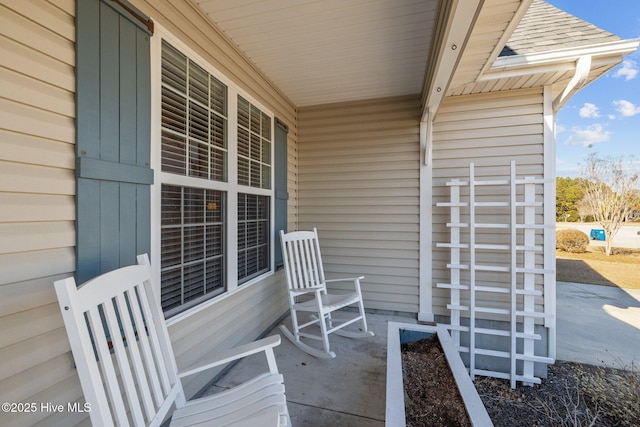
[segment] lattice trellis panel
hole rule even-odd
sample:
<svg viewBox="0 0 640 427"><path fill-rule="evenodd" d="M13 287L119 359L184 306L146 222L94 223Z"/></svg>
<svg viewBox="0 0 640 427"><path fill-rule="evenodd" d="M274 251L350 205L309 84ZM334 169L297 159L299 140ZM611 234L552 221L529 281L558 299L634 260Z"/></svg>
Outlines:
<svg viewBox="0 0 640 427"><path fill-rule="evenodd" d="M511 162L509 176L502 179L485 180L476 179L474 164L470 164L468 180L453 179L446 183L450 190L450 202L437 203L437 207L449 207L451 220L446 224L450 231L450 242L437 243L437 247L450 249L450 261L447 265L450 275L450 283L437 283L437 287L449 289L451 302L447 305L451 319L449 327L453 339L459 350L469 354L469 369L471 378L480 375L509 379L513 388L518 380L530 385L541 381L534 373L534 363L554 363L553 358L534 354L535 341L543 339L535 329L537 319L547 320L552 314L545 309L546 299L554 296L546 296L537 284L544 282L544 275L553 275L555 271L542 268L537 256L545 250L544 246L536 243L537 235L554 231L554 224L544 224L544 216L536 214L542 206L542 201L536 201L536 186L544 184L545 180L533 177L516 178L516 162ZM510 360L508 373L477 368L476 357L482 355ZM510 344L508 349L500 350L484 348L479 345L481 336L508 337ZM478 319L498 317L510 323L508 330L478 326ZM493 296L497 300L508 298L507 308L486 306ZM508 243L498 242L491 237L493 232L509 234ZM497 280L495 285L486 279L491 276L507 278L508 286ZM469 346L461 346L461 332L468 333ZM493 254L493 259L500 258L502 262L493 264L486 261L486 253ZM484 222L491 217L509 219L502 222ZM469 325L463 325L463 318L469 318ZM507 215L491 215L499 210ZM489 191L480 191L481 187L490 187ZM468 222L462 222L463 216L468 216ZM491 194L501 195L492 200Z"/></svg>

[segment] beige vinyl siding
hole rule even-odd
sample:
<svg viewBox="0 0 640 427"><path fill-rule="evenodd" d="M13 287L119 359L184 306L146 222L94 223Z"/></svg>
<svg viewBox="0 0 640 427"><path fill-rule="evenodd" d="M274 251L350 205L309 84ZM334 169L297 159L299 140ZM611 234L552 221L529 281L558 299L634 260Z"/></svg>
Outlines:
<svg viewBox="0 0 640 427"><path fill-rule="evenodd" d="M246 289L241 289L217 303L210 310L203 310L195 314L188 319L169 327L170 334L179 369L183 369L191 365L196 365L211 358L216 352L225 350L240 344L252 341L265 332L266 328L272 325L288 310L286 288L282 271L281 271ZM195 375L183 382L186 395L191 396L202 389L219 370L213 370L207 375Z"/></svg>
<svg viewBox="0 0 640 427"><path fill-rule="evenodd" d="M49 402L65 405L80 399L82 395L69 352L69 347L53 288L53 281L73 274L75 262L75 203L74 151L75 135L75 54L74 1L5 1L0 7L0 181L0 331L0 401L8 402ZM85 415L69 417L38 411L34 413L0 414L0 422L3 426L72 425Z"/></svg>
<svg viewBox="0 0 640 427"><path fill-rule="evenodd" d="M195 52L229 79L271 111L289 127L288 142L288 155L291 163L288 171L289 187L289 225L295 227L295 184L296 180L295 147L297 139L297 123L295 106L244 56L207 18L187 0L174 1L162 0L158 1L134 0L133 4ZM186 367L216 352L227 349L237 344L252 341L288 310L285 285L279 273L253 285L241 285L233 295L223 297L208 307L178 321L170 321L170 332L179 367ZM184 382L187 395L191 396L209 381L216 372L212 371L207 375L194 376Z"/></svg>
<svg viewBox="0 0 640 427"><path fill-rule="evenodd" d="M468 181L470 163L474 162L476 180L505 179L509 177L511 160L516 160L518 179L527 176L543 178L543 92L541 88L484 94L447 97L437 114L433 129L433 242L450 242L450 229L445 226L450 220L450 208L435 206L439 202L448 202L450 198L449 188L445 183L453 178ZM449 315L446 304L450 302L449 290L436 288L436 283L449 283L450 273L446 266L450 259L450 249L438 248L433 245L433 299L434 313L438 315ZM510 224L510 211L508 207L476 208L477 222ZM476 243L508 244L510 240L509 229L477 229ZM509 267L510 259L509 252L490 250L476 251L477 263ZM509 201L509 187L477 186L477 201ZM477 283L492 286L509 286L510 274L501 272L476 272ZM508 295L478 293L477 306L508 308ZM461 222L469 222L468 208L463 208ZM536 199L542 202L542 185L536 189ZM463 242L468 242L468 229L462 229ZM537 244L542 244L542 231L536 231ZM462 253L462 264L469 261L469 252ZM462 283L468 283L468 272L462 271ZM466 200L469 190L463 186L461 192ZM542 255L538 255L537 263L542 266ZM537 222L541 223L542 207ZM498 320L502 318L484 315Z"/></svg>
<svg viewBox="0 0 640 427"><path fill-rule="evenodd" d="M329 277L348 277L366 275L362 284L365 307L417 313L418 309L419 231L419 128L420 101L418 95L414 96L335 104L302 108L299 113L299 229L318 228L325 269Z"/></svg>

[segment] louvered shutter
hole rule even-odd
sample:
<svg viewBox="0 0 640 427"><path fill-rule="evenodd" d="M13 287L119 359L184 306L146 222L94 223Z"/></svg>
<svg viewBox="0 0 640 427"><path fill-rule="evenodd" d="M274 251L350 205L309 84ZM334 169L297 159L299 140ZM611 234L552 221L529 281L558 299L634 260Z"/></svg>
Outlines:
<svg viewBox="0 0 640 427"><path fill-rule="evenodd" d="M276 238L274 252L276 270L283 265L283 261L279 233L281 229L287 232L287 202L288 204L287 175L288 160L287 147L287 141L288 127L278 119L276 119L275 133L274 138L274 157L275 205L275 234Z"/></svg>
<svg viewBox="0 0 640 427"><path fill-rule="evenodd" d="M77 33L76 42L77 64L77 219L77 265L76 280L81 283L103 272L136 262L136 254L150 252L150 186L153 181L153 172L150 168L150 38L152 25L145 16L125 1L82 0L77 2Z"/></svg>

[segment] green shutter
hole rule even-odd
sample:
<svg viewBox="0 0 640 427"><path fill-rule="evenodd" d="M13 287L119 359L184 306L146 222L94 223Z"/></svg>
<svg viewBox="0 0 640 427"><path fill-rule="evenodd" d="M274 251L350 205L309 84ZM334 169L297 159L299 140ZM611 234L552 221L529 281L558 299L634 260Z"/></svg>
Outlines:
<svg viewBox="0 0 640 427"><path fill-rule="evenodd" d="M106 271L136 262L136 254L150 252L150 185L153 181L153 173L150 166L150 21L134 8L125 1L101 0L83 0L77 2L76 68L77 110L77 162L76 166L77 186L77 248L77 281L81 283Z"/></svg>
<svg viewBox="0 0 640 427"><path fill-rule="evenodd" d="M287 141L288 127L276 118L275 135L275 144L274 148L275 156L274 162L275 198L275 263L276 269L280 268L283 264L279 232L283 229L287 233L287 205L288 201L287 180L288 157L287 156Z"/></svg>

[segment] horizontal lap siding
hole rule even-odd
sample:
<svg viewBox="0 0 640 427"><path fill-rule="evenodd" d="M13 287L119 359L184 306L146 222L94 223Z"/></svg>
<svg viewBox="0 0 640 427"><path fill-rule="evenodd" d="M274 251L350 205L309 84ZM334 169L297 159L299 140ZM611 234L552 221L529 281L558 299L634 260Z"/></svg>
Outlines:
<svg viewBox="0 0 640 427"><path fill-rule="evenodd" d="M75 31L74 24L75 2L62 0L5 2L0 7L0 149L0 331L0 401L7 402L46 402L65 405L82 397L53 287L53 281L73 274L75 263L75 179L74 175L75 149ZM0 414L0 422L3 426L60 425L73 425L85 418L82 414L49 414L45 410L33 413Z"/></svg>
<svg viewBox="0 0 640 427"><path fill-rule="evenodd" d="M410 312L418 312L419 229L419 98L415 96L302 108L299 113L300 142L299 147L299 229L318 228L325 269L328 277L366 276L362 284L365 307Z"/></svg>
<svg viewBox="0 0 640 427"><path fill-rule="evenodd" d="M440 202L449 202L451 189L445 183L454 178L468 180L470 163L474 162L476 179L506 179L510 173L510 161L516 160L518 178L526 176L543 177L543 94L541 89L537 89L448 97L438 111L433 130L433 242L450 242L450 229L445 226L450 220L450 208L435 206ZM435 314L449 315L446 305L450 303L449 290L434 287L436 283L449 283L450 273L446 266L450 259L450 250L433 246L433 302ZM508 207L476 208L477 221L487 223L509 223L510 212ZM509 244L510 232L506 229L477 229L476 243ZM476 187L476 201L509 201L508 187L487 187ZM476 272L477 284L507 287L510 279L510 273ZM510 257L503 252L477 250L476 263L509 266ZM477 306L508 308L508 295L478 293ZM462 222L468 222L468 208L462 208ZM468 229L460 229L463 241L468 242ZM538 186L536 200L542 201L542 186ZM462 271L462 283L468 283L468 272ZM463 200L467 201L468 187L462 187ZM537 244L542 245L542 231L537 231ZM468 262L469 255L467 250L462 255L462 263ZM538 223L542 222L540 209ZM541 254L537 262L541 265ZM469 302L463 299L463 305Z"/></svg>
<svg viewBox="0 0 640 427"><path fill-rule="evenodd" d="M75 268L75 39L75 1L71 0L5 2L0 6L0 196L0 331L0 396L3 402L48 402L65 405L83 399L53 288L53 281L72 275ZM170 328L180 366L185 366L219 349L254 339L287 310L285 289L279 273L253 286L244 289L190 319L177 323ZM188 43L271 110L289 126L289 182L289 227L296 227L297 136L295 108L257 72L207 24L203 22L188 2L152 2L159 9L172 12L165 18L156 9L140 4L140 8L166 26ZM8 426L69 426L89 423L85 414L52 414L39 411L31 414L0 414L0 424ZM199 376L186 385L187 392L193 395L206 381L205 376Z"/></svg>
<svg viewBox="0 0 640 427"><path fill-rule="evenodd" d="M191 1L145 0L131 0L135 6L186 44L208 62L270 110L289 127L288 140L289 167L288 171L289 191L288 215L289 227L294 229L296 218L296 165L297 123L296 110L289 100L249 62L205 16L194 8ZM241 286L235 294L224 298L209 307L170 325L169 329L179 367L188 366L215 352L229 348L237 344L252 341L262 333L288 309L285 285L281 274L275 274L258 283L248 286ZM209 381L215 372L211 372L207 375L198 375L185 379L185 390L188 396L193 395Z"/></svg>

